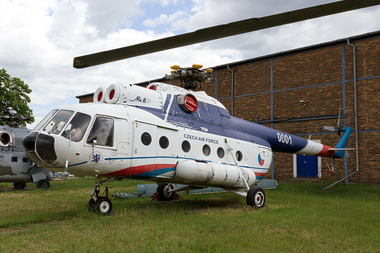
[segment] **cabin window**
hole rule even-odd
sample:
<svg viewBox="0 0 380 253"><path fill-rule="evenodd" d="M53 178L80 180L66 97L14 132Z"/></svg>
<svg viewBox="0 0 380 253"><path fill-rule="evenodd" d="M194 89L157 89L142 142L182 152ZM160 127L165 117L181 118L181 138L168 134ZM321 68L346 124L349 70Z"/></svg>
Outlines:
<svg viewBox="0 0 380 253"><path fill-rule="evenodd" d="M95 142L98 145L109 146L113 146L114 125L114 121L113 119L101 116L98 116L95 121L88 138L86 142L90 144Z"/></svg>
<svg viewBox="0 0 380 253"><path fill-rule="evenodd" d="M211 149L209 145L205 144L202 149L203 153L205 156L209 156L211 152Z"/></svg>
<svg viewBox="0 0 380 253"><path fill-rule="evenodd" d="M58 110L59 109L55 109L51 111L50 111L48 115L46 115L44 119L33 129L35 130L40 130L53 116L54 115L55 115Z"/></svg>
<svg viewBox="0 0 380 253"><path fill-rule="evenodd" d="M219 158L223 158L225 154L225 152L223 148L221 147L220 146L217 150L217 154Z"/></svg>
<svg viewBox="0 0 380 253"><path fill-rule="evenodd" d="M66 124L69 119L70 119L74 112L72 111L64 110L62 110L56 114L51 121L47 124L43 130L53 134L59 134Z"/></svg>
<svg viewBox="0 0 380 253"><path fill-rule="evenodd" d="M150 145L150 144L152 140L152 138L150 134L146 132L144 132L141 136L141 140L143 144L147 146Z"/></svg>
<svg viewBox="0 0 380 253"><path fill-rule="evenodd" d="M66 128L66 129L62 134L62 136L74 142L78 142L82 140L85 133L90 122L91 118L89 115L81 113L78 112L73 118L70 122Z"/></svg>
<svg viewBox="0 0 380 253"><path fill-rule="evenodd" d="M243 157L243 155L241 151L237 151L236 153L236 157L237 161L242 161Z"/></svg>
<svg viewBox="0 0 380 253"><path fill-rule="evenodd" d="M11 157L11 162L17 162L18 161L18 157Z"/></svg>
<svg viewBox="0 0 380 253"><path fill-rule="evenodd" d="M166 136L162 136L161 138L160 136L159 143L160 147L164 149L166 149L169 145L169 141L167 137Z"/></svg>
<svg viewBox="0 0 380 253"><path fill-rule="evenodd" d="M187 153L188 152L190 151L191 147L190 143L189 142L185 140L185 141L182 142L182 150Z"/></svg>
<svg viewBox="0 0 380 253"><path fill-rule="evenodd" d="M23 158L23 163L28 163L29 161L30 160L26 157Z"/></svg>

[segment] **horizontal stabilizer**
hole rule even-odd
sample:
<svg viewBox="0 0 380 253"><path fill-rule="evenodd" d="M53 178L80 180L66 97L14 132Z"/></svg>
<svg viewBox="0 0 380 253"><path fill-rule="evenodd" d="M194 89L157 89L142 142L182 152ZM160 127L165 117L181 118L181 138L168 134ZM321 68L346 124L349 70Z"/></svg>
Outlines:
<svg viewBox="0 0 380 253"><path fill-rule="evenodd" d="M329 148L328 151L342 151L355 150L359 150L359 148Z"/></svg>

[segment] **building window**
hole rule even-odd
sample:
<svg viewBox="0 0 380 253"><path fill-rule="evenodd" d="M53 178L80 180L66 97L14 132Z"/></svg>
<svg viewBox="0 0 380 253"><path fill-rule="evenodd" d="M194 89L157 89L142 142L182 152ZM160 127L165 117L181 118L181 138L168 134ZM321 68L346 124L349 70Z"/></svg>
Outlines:
<svg viewBox="0 0 380 253"><path fill-rule="evenodd" d="M28 163L29 161L30 160L26 157L23 158L23 163Z"/></svg>
<svg viewBox="0 0 380 253"><path fill-rule="evenodd" d="M17 162L18 161L18 157L11 157L11 162Z"/></svg>

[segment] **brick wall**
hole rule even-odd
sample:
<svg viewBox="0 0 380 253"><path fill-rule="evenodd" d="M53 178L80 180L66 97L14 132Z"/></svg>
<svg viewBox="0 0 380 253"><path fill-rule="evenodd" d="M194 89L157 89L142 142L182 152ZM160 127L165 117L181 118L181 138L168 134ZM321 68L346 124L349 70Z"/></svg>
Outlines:
<svg viewBox="0 0 380 253"><path fill-rule="evenodd" d="M260 121L266 121L266 126L270 126L272 121L274 128L307 138L309 133L314 133L311 139L320 139L323 144L335 146L339 139L338 135L334 133L324 133L321 129L323 125L336 126L340 106L342 115L341 128L346 120L346 125L355 128L353 70L353 48L344 41L318 47L286 53L258 60L254 60L229 66L233 73L233 115L251 121L256 121L260 116ZM357 86L359 145L359 158L360 172L351 177L348 181L362 183L380 183L380 143L380 135L380 35L369 37L363 37L350 42L356 46L357 68ZM203 89L209 94L216 93L219 100L230 110L232 101L231 96L232 73L225 67L216 68L217 90L211 85ZM293 178L293 154L275 153L274 158L274 178ZM337 180L345 176L345 166L349 175L356 170L355 151L349 151L350 156L345 165L345 159L335 159L334 164L335 171L333 175L329 174L330 179ZM349 147L355 147L355 135L353 131L349 141ZM271 118L271 97L273 97L273 122ZM271 170L267 173L267 178L273 177ZM344 102L347 110L343 112ZM321 117L333 117L326 119ZM326 167L323 159L323 167Z"/></svg>
<svg viewBox="0 0 380 253"><path fill-rule="evenodd" d="M255 123L259 117L265 126L271 127L271 122L274 128L307 138L312 134L312 139L320 139L323 144L335 146L339 139L339 135L321 131L323 125L336 126L340 107L342 108L341 128L345 120L348 127L355 128L353 67L353 49L344 39L342 41L294 51L228 65L233 72L224 65L213 70L217 83L202 83L202 89L209 95L218 99L231 112L233 102L233 115ZM380 34L370 36L361 36L350 42L356 46L357 72L357 89L359 144L359 158L360 172L349 178L350 182L380 184L380 120ZM281 179L293 177L293 154L274 153L274 178ZM335 159L334 164L335 170L333 175L328 173L329 179L338 180L346 175L345 166L349 175L356 170L356 158L355 151L350 151L350 159ZM355 135L353 132L349 141L349 147L355 147ZM92 96L82 97L80 102L92 102ZM322 159L323 171L328 172L323 158ZM231 98L231 85L233 79L233 100ZM268 170L267 178L272 178L272 171ZM273 99L273 120L271 112L272 97ZM180 85L177 81L173 85Z"/></svg>

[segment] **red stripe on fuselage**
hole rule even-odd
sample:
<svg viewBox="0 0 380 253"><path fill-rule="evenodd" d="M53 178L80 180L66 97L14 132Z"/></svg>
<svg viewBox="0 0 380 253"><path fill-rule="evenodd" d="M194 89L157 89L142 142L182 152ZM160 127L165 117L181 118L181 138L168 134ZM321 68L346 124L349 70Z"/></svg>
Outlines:
<svg viewBox="0 0 380 253"><path fill-rule="evenodd" d="M332 156L337 152L335 151L331 151L333 150L329 151L328 149L332 149L332 147L325 145L323 145L323 147L321 151L317 154L315 156L331 157Z"/></svg>
<svg viewBox="0 0 380 253"><path fill-rule="evenodd" d="M264 177L267 173L268 172L262 173L264 172L254 172L257 178L258 177Z"/></svg>
<svg viewBox="0 0 380 253"><path fill-rule="evenodd" d="M171 168L177 166L174 164L149 164L145 165L137 166L125 168L114 172L103 175L103 176L112 177L125 177L132 176L148 172L160 169Z"/></svg>

